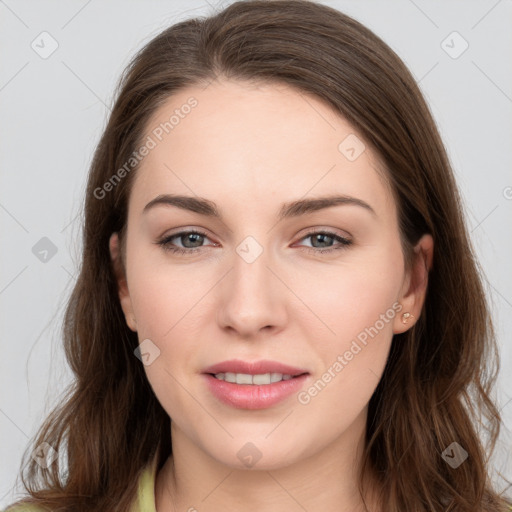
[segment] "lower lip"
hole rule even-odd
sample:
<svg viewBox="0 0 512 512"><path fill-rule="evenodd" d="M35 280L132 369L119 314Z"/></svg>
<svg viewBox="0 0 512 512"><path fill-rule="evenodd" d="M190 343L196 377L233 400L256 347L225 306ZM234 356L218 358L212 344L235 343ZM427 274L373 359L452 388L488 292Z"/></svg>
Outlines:
<svg viewBox="0 0 512 512"><path fill-rule="evenodd" d="M256 410L270 407L278 403L301 389L310 374L304 374L291 379L263 385L247 385L232 383L226 381L220 380L209 374L203 374L211 392L222 402L235 408Z"/></svg>

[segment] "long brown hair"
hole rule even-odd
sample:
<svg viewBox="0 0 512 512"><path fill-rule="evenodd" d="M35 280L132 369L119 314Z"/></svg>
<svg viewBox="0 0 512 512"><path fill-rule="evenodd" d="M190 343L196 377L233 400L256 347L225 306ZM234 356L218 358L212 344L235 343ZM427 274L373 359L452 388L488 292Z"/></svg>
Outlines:
<svg viewBox="0 0 512 512"><path fill-rule="evenodd" d="M29 459L21 478L29 494L25 501L61 511L127 511L136 491L134 484L145 466L156 458L158 469L171 452L170 420L150 388L142 365L133 353L138 344L137 335L128 329L118 299L117 286L109 254L109 236L126 228L128 201L136 164L118 180L111 180L143 143L149 118L169 96L190 85L206 84L217 77L283 83L319 97L355 127L385 164L399 212L401 235L406 255L423 233L431 233L435 242L434 262L422 315L412 329L394 337L387 365L369 405L366 446L359 480L362 493L364 468L373 467L382 484L381 503L384 511L504 511L506 503L491 486L487 454L492 453L500 430L500 414L490 397L499 367L497 346L479 271L469 239L454 178L447 155L426 102L407 67L383 41L357 21L329 7L305 0L239 1L210 17L179 22L160 33L133 58L120 80L112 113L95 153L90 170L85 201L82 264L67 308L63 329L65 353L76 378L63 401L46 420L29 450L46 441L65 458L44 469ZM465 449L469 458L455 470L440 455L455 441ZM483 424L490 443L484 448L476 427Z"/></svg>

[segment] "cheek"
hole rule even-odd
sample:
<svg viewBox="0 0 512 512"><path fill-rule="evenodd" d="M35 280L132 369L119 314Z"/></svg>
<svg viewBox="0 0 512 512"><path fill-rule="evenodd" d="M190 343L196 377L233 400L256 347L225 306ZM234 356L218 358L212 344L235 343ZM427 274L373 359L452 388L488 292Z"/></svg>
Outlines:
<svg viewBox="0 0 512 512"><path fill-rule="evenodd" d="M314 380L298 397L298 402L308 410L322 415L325 420L339 426L340 422L351 420L365 407L379 382L386 363L393 335L393 323L403 307L397 300L403 276L401 259L393 253L394 259L387 258L384 252L377 258L373 258L340 268L334 273L331 268L327 275L316 277L317 288L311 288L311 282L304 283L303 294L308 290L319 290L318 282L327 283L321 292L309 293L307 301L309 307L316 312L322 321L318 330L321 334L309 339L309 350L317 354L321 362Z"/></svg>
<svg viewBox="0 0 512 512"><path fill-rule="evenodd" d="M341 264L304 267L301 271L300 279L294 279L294 291L314 315L309 314L305 317L315 321L322 337L331 341L321 345L338 350L342 348L346 343L377 323L377 327L386 336L393 331L391 319L397 314L393 306L397 301L403 278L403 265L399 251L363 251L347 258ZM384 325L381 320L382 314L386 315Z"/></svg>
<svg viewBox="0 0 512 512"><path fill-rule="evenodd" d="M173 265L165 262L151 260L151 253L146 259L143 250L134 256L128 269L128 279L133 310L136 317L139 337L144 336L152 339L164 341L172 338L178 328L183 324L194 324L194 316L201 310L203 297L215 282L215 275L209 275L203 270L182 265Z"/></svg>
<svg viewBox="0 0 512 512"><path fill-rule="evenodd" d="M173 420L184 426L189 421L198 422L204 421L201 408L196 406L196 402L190 398L188 382L197 367L197 355L204 350L204 324L215 320L205 316L210 314L211 307L205 297L201 299L210 287L198 279L192 286L185 276L174 268L172 272L147 267L132 274L131 290L133 306L136 318L139 344L148 338L156 348L158 355L151 364L144 367L149 382L159 402Z"/></svg>
<svg viewBox="0 0 512 512"><path fill-rule="evenodd" d="M306 388L297 395L301 416L307 420L314 431L317 427L318 420L322 425L326 436L335 436L349 428L353 421L364 411L380 380L385 367L391 344L392 333L386 328L380 331L361 331L365 336L364 342L362 336L352 338L348 341L341 340L335 347L331 346L329 352L324 354L324 367Z"/></svg>
<svg viewBox="0 0 512 512"><path fill-rule="evenodd" d="M393 336L392 327L393 318L400 312L400 304L390 302L389 293L374 293L371 305L366 301L367 297L363 295L366 302L359 308L353 308L350 303L346 303L347 309L337 309L338 317L333 314L331 326L334 326L335 335L324 335L322 339L315 339L310 348L318 357L321 362L309 386L305 387L297 396L299 411L305 422L305 427L313 432L321 428L327 438L336 436L350 427L353 421L364 411L380 380L386 364ZM350 308L354 314L347 313ZM357 297L351 297L356 302Z"/></svg>

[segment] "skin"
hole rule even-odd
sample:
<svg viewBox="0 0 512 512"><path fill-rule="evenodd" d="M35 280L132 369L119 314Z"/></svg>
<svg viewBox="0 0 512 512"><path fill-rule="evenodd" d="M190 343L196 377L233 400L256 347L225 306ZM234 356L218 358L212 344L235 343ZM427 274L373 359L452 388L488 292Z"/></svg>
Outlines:
<svg viewBox="0 0 512 512"><path fill-rule="evenodd" d="M244 511L363 510L356 479L363 446L368 403L384 370L393 335L410 328L422 311L434 241L425 234L414 249L413 267L406 269L399 235L396 206L377 157L368 147L355 161L349 161L337 148L342 140L358 131L321 101L284 85L244 83L220 79L207 86L189 87L170 97L147 124L147 135L193 95L199 104L145 157L137 171L129 201L125 268L120 267L118 236L113 233L109 246L117 271L120 301L129 327L138 333L139 341L150 339L161 353L145 370L155 394L171 418L173 454L157 475L155 493L157 510ZM397 302L402 308L308 404L300 404L295 394L274 406L261 410L237 409L219 402L208 390L201 374L205 367L234 357L249 361L272 359L310 371L305 390L315 383L351 345L352 341ZM280 221L276 217L283 202L335 194L349 195L369 203L375 214L358 205L340 205ZM216 203L223 221L161 204L144 213L144 206L162 193L204 197ZM155 243L167 235L194 228L207 232L206 238L175 237L171 242L178 247L202 247L192 254L172 254ZM252 236L264 250L254 262L248 263L235 250L247 236ZM313 227L352 239L352 245L322 255L323 248L340 246L338 240L306 236ZM261 459L249 469L236 454L249 441L261 452ZM377 489L372 475L368 475L369 491L366 498L370 510L380 510L373 491ZM415 316L405 325L401 318L403 311Z"/></svg>

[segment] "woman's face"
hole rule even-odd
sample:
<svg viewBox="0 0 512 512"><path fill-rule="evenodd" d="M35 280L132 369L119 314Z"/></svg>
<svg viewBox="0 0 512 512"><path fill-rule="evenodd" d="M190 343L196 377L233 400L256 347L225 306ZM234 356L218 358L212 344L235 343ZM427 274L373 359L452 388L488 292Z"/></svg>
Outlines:
<svg viewBox="0 0 512 512"><path fill-rule="evenodd" d="M367 404L383 373L393 334L411 327L402 322L402 312L418 314L422 298L404 264L395 205L376 158L351 125L318 100L282 85L257 85L218 80L207 87L190 87L169 98L150 120L144 140L148 149L136 174L130 197L126 245L126 283L120 281L120 298L128 323L138 334L147 376L156 396L172 420L172 431L204 454L231 467L278 468L320 452L365 421ZM222 381L205 372L210 366L232 360L247 362L272 361L296 368L303 376L271 384L239 384ZM171 202L171 194L209 203L197 212L184 208L186 200ZM344 198L327 207L308 201L337 196ZM245 374L282 373L265 364ZM114 234L110 247L115 258L116 238Z"/></svg>

